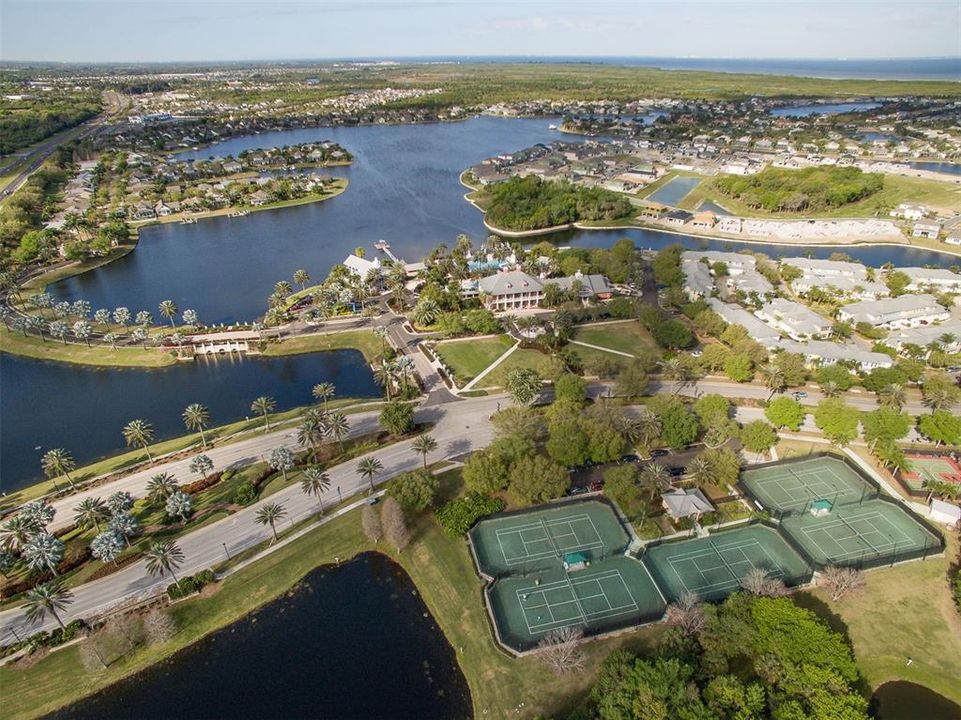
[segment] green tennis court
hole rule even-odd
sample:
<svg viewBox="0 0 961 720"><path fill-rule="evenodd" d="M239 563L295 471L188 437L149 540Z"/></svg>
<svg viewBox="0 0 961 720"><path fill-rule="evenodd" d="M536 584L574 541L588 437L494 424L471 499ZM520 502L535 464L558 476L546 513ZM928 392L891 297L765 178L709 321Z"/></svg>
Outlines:
<svg viewBox="0 0 961 720"><path fill-rule="evenodd" d="M472 529L470 535L481 572L492 577L512 573L524 574L559 567L565 554L581 552L594 561L622 552L629 542L628 535L609 506L597 501L586 501L544 508L483 520Z"/></svg>
<svg viewBox="0 0 961 720"><path fill-rule="evenodd" d="M666 605L655 583L643 565L631 558L622 555L609 558L588 569L569 573L560 568L540 572L532 576L510 576L496 581L488 590L489 601L501 641L518 652L531 649L549 632L570 626L576 626L591 634L656 620L662 616Z"/></svg>
<svg viewBox="0 0 961 720"><path fill-rule="evenodd" d="M782 538L776 530L762 525L752 525L724 531L702 538L695 538L649 546L643 557L643 561L669 600L676 600L686 592L691 592L706 600L722 599L740 587L741 580L751 569L762 568L772 577L781 578L788 586L806 582L813 572L807 561Z"/></svg>
<svg viewBox="0 0 961 720"><path fill-rule="evenodd" d="M776 517L805 512L814 501L827 500L833 506L857 503L878 496L878 490L843 460L827 456L821 456L798 461L784 462L747 470L742 473L740 479L741 484L760 506Z"/></svg>
<svg viewBox="0 0 961 720"><path fill-rule="evenodd" d="M892 562L921 554L930 549L935 552L941 552L941 541L931 531L896 504L882 499L872 499L858 505L841 506L825 516L817 517L808 514L794 515L782 521L781 528L809 557L816 566L840 565L860 567Z"/></svg>

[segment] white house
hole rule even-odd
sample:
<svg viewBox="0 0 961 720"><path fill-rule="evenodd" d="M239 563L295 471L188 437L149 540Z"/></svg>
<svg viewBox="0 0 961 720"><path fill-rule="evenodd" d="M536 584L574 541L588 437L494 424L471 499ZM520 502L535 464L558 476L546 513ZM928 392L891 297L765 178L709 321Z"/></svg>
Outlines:
<svg viewBox="0 0 961 720"><path fill-rule="evenodd" d="M863 322L875 327L893 329L923 325L948 320L951 316L931 295L924 294L920 295L905 295L895 298L887 298L876 301L863 301L840 307L837 319L844 321L850 321L856 324Z"/></svg>
<svg viewBox="0 0 961 720"><path fill-rule="evenodd" d="M375 256L374 260L370 260L360 257L355 254L349 254L342 264L346 267L353 273L359 275L362 279L366 279L371 270L381 271L381 266L379 258Z"/></svg>
<svg viewBox="0 0 961 720"><path fill-rule="evenodd" d="M927 212L925 206L906 204L902 203L895 209L890 212L890 216L895 217L902 218L915 221L920 220L925 216Z"/></svg>
<svg viewBox="0 0 961 720"><path fill-rule="evenodd" d="M772 327L783 332L793 339L802 340L824 337L830 333L832 325L831 320L825 318L806 307L798 303L781 298L775 298L754 313L757 317Z"/></svg>
<svg viewBox="0 0 961 720"><path fill-rule="evenodd" d="M859 263L800 257L792 257L790 258L782 258L780 262L782 266L788 265L797 268L805 276L824 278L846 277L856 280L867 280L867 271L865 266Z"/></svg>
<svg viewBox="0 0 961 720"><path fill-rule="evenodd" d="M713 293L714 289L713 279L707 265L695 259L684 258L681 263L681 269L684 276L684 282L682 288L689 299L693 301L708 297Z"/></svg>
<svg viewBox="0 0 961 720"><path fill-rule="evenodd" d="M926 290L930 288L945 292L961 292L961 276L947 269L937 268L908 267L906 268L898 268L897 271L902 272L910 278L911 282L905 289L916 292Z"/></svg>
<svg viewBox="0 0 961 720"><path fill-rule="evenodd" d="M780 340L780 333L775 330L746 310L737 305L723 302L716 298L708 298L707 302L711 309L729 324L743 326L748 333L750 337L768 349L777 346Z"/></svg>
<svg viewBox="0 0 961 720"><path fill-rule="evenodd" d="M932 221L922 220L914 224L912 231L912 236L930 239L937 239L941 229L940 223L936 221Z"/></svg>
<svg viewBox="0 0 961 720"><path fill-rule="evenodd" d="M864 350L853 343L838 343L821 340L814 340L804 343L797 342L792 340L781 340L777 347L787 352L802 354L809 365L833 365L842 360L854 363L859 370L868 371L878 368L888 368L893 366L894 362L890 356L886 354Z"/></svg>

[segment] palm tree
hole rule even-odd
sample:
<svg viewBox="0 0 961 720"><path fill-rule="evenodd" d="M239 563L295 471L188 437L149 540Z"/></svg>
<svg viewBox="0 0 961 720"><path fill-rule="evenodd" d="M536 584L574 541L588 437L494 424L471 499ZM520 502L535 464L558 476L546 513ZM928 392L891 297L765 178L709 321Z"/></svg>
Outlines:
<svg viewBox="0 0 961 720"><path fill-rule="evenodd" d="M32 536L28 542L23 546L22 553L23 558L29 568L36 570L49 569L54 575L58 574L57 568L63 558L65 547L63 542L47 532L41 532Z"/></svg>
<svg viewBox="0 0 961 720"><path fill-rule="evenodd" d="M51 480L63 474L73 488L74 483L69 473L76 468L75 462L68 450L61 448L54 448L46 452L41 459L42 470Z"/></svg>
<svg viewBox="0 0 961 720"><path fill-rule="evenodd" d="M59 614L73 601L73 593L65 588L61 580L53 580L36 586L26 592L25 597L26 603L21 607L25 612L26 619L32 624L41 623L49 613L55 619L62 629L66 629L64 624Z"/></svg>
<svg viewBox="0 0 961 720"><path fill-rule="evenodd" d="M158 308L160 315L166 318L170 321L172 328L176 328L175 319L178 312L178 308L175 302L171 300L164 300L159 304Z"/></svg>
<svg viewBox="0 0 961 720"><path fill-rule="evenodd" d="M301 484L301 489L305 494L316 496L320 504L322 515L324 510L322 495L330 488L331 483L329 475L321 470L319 467L309 467L304 469Z"/></svg>
<svg viewBox="0 0 961 720"><path fill-rule="evenodd" d="M890 406L899 409L903 406L906 399L906 393L903 385L895 382L884 387L879 393L879 398L882 405Z"/></svg>
<svg viewBox="0 0 961 720"><path fill-rule="evenodd" d="M669 481L670 475L665 467L657 463L650 463L640 472L640 479L643 485L648 487L652 499L658 490L666 486Z"/></svg>
<svg viewBox="0 0 961 720"><path fill-rule="evenodd" d="M697 455L686 467L688 477L698 485L707 484L713 484L713 467L708 459L702 455Z"/></svg>
<svg viewBox="0 0 961 720"><path fill-rule="evenodd" d="M825 397L835 397L839 395L841 390L837 382L832 380L828 380L820 384L821 391Z"/></svg>
<svg viewBox="0 0 961 720"><path fill-rule="evenodd" d="M260 396L254 400L251 406L251 411L259 413L263 415L265 423L265 432L270 431L269 413L273 411L275 407L275 402L273 398L269 396Z"/></svg>
<svg viewBox="0 0 961 720"><path fill-rule="evenodd" d="M293 281L296 283L301 285L302 291L306 289L306 283L310 281L310 276L307 270L303 269L297 269L293 274Z"/></svg>
<svg viewBox="0 0 961 720"><path fill-rule="evenodd" d="M182 415L184 423L187 429L193 431L199 431L201 435L203 448L206 448L205 429L209 424L209 411L204 405L197 403L192 403L186 407Z"/></svg>
<svg viewBox="0 0 961 720"><path fill-rule="evenodd" d="M147 484L148 499L152 504L165 503L168 497L179 490L179 487L174 476L169 473L164 472L151 477Z"/></svg>
<svg viewBox="0 0 961 720"><path fill-rule="evenodd" d="M111 516L106 504L99 498L87 498L81 501L74 509L75 513L75 522L81 527L86 528L93 526L99 534L100 530L100 522L105 521Z"/></svg>
<svg viewBox="0 0 961 720"><path fill-rule="evenodd" d="M366 478L370 483L370 492L373 493L374 491L373 477L383 469L382 463L376 457L370 456L361 460L357 465L356 472L362 477Z"/></svg>
<svg viewBox="0 0 961 720"><path fill-rule="evenodd" d="M0 548L12 552L20 551L37 531L35 524L28 518L18 514L4 522L0 527Z"/></svg>
<svg viewBox="0 0 961 720"><path fill-rule="evenodd" d="M322 382L313 386L312 395L316 401L323 401L325 413L328 409L328 400L335 396L335 385L330 382Z"/></svg>
<svg viewBox="0 0 961 720"><path fill-rule="evenodd" d="M649 448L654 441L660 438L662 431L662 424L660 419L657 415L646 411L638 417L639 439L645 448Z"/></svg>
<svg viewBox="0 0 961 720"><path fill-rule="evenodd" d="M123 429L123 436L128 446L139 445L145 450L149 461L153 461L148 445L154 438L154 432L152 426L147 422L141 419L136 419L129 422Z"/></svg>
<svg viewBox="0 0 961 720"><path fill-rule="evenodd" d="M788 386L782 369L774 365L768 364L761 368L761 373L764 380L765 386L770 392L768 399L769 401L776 393L781 392Z"/></svg>
<svg viewBox="0 0 961 720"><path fill-rule="evenodd" d="M341 412L334 412L328 418L328 432L333 439L339 444L341 451L343 451L343 439L349 434L349 422L346 415Z"/></svg>
<svg viewBox="0 0 961 720"><path fill-rule="evenodd" d="M374 372L374 380L385 388L387 400L389 401L392 399L391 390L395 375L395 368L393 362L384 359Z"/></svg>
<svg viewBox="0 0 961 720"><path fill-rule="evenodd" d="M279 539L277 535L275 524L279 521L286 517L287 513L284 507L278 503L268 503L261 508L256 514L256 519L259 524L264 525L269 525L273 534L273 542Z"/></svg>
<svg viewBox="0 0 961 720"><path fill-rule="evenodd" d="M267 459L269 466L275 470L281 471L284 481L287 482L287 471L293 467L295 459L292 452L286 446L280 446L270 451Z"/></svg>
<svg viewBox="0 0 961 720"><path fill-rule="evenodd" d="M411 446L414 451L423 456L423 461L424 469L427 469L427 455L437 449L438 445L437 441L430 434L425 434L420 436L413 441Z"/></svg>
<svg viewBox="0 0 961 720"><path fill-rule="evenodd" d="M92 327L88 321L84 320L80 320L75 322L72 329L74 336L78 339L84 341L87 347L91 346L89 340L93 332Z"/></svg>
<svg viewBox="0 0 961 720"><path fill-rule="evenodd" d="M179 581L174 571L183 563L184 557L183 551L173 541L153 542L144 554L146 562L146 569L149 575L162 577L168 571L180 588Z"/></svg>
<svg viewBox="0 0 961 720"><path fill-rule="evenodd" d="M313 450L316 450L318 444L322 439L325 431L324 427L318 418L314 416L305 416L298 427L297 434L297 441L299 445L306 448L309 447Z"/></svg>

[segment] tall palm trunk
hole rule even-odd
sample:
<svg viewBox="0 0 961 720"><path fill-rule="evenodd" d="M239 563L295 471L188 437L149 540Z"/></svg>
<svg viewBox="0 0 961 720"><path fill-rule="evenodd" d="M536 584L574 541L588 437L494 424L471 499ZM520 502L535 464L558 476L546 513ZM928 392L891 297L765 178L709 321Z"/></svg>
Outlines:
<svg viewBox="0 0 961 720"><path fill-rule="evenodd" d="M152 461L152 456L149 450L149 447L147 443L143 443L143 448L145 451L147 455L148 459L148 461Z"/></svg>

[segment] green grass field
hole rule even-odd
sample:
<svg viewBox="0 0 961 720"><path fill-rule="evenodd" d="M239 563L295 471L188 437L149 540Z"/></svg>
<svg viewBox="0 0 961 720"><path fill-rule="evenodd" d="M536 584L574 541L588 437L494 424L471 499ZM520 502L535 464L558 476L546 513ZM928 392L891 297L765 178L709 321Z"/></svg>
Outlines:
<svg viewBox="0 0 961 720"><path fill-rule="evenodd" d="M319 334L299 336L285 339L278 343L269 344L263 355L271 357L340 349L355 349L360 351L369 363L382 354L382 340L368 330L326 331Z"/></svg>
<svg viewBox="0 0 961 720"><path fill-rule="evenodd" d="M532 368L538 371L544 377L552 366L552 356L533 349L523 349L519 348L509 357L482 380L479 384L485 387L501 387L505 385L508 372L516 368Z"/></svg>
<svg viewBox="0 0 961 720"><path fill-rule="evenodd" d="M634 320L630 320L622 322L579 327L574 334L574 340L635 355L645 352L657 352L657 346L650 333ZM588 348L574 347L579 352Z"/></svg>
<svg viewBox="0 0 961 720"><path fill-rule="evenodd" d="M476 377L513 345L511 338L506 335L500 335L495 337L472 340L465 340L441 343L434 347L435 353L442 359L444 363L454 371L458 385L463 385Z"/></svg>
<svg viewBox="0 0 961 720"><path fill-rule="evenodd" d="M563 715L588 691L601 661L615 648L624 647L636 652L648 651L664 629L658 626L586 645L587 668L573 676L557 677L535 658L512 659L495 646L481 598L481 582L475 573L465 541L443 534L429 513L412 522L413 545L398 555L382 544L375 549L390 555L406 569L454 650L470 687L476 717ZM16 720L41 716L169 656L206 635L242 618L248 612L282 595L315 567L374 549L361 532L359 513L355 511L335 520L284 547L224 581L209 597L188 599L171 607L180 630L169 643L143 648L111 665L105 671L89 672L82 665L78 646L67 647L27 667L0 667L0 683L4 697L4 716ZM461 492L459 469L441 475L442 502ZM514 710L522 701L526 705L520 715Z"/></svg>
<svg viewBox="0 0 961 720"><path fill-rule="evenodd" d="M867 573L865 591L836 602L830 600L830 594L821 588L811 592L845 623L854 647L859 668L872 689L889 680L906 680L929 687L956 702L961 704L961 619L952 601L946 577L951 558L958 557L958 533L946 533L948 543L945 555ZM906 662L909 656L914 660L909 667Z"/></svg>
<svg viewBox="0 0 961 720"><path fill-rule="evenodd" d="M44 360L99 366L157 368L175 364L177 360L170 352L159 348L147 350L137 347L124 347L115 349L105 346L93 344L89 347L78 344L64 344L59 340L48 338L44 340L0 327L0 352Z"/></svg>
<svg viewBox="0 0 961 720"><path fill-rule="evenodd" d="M741 201L718 191L713 182L703 182L688 194L680 204L682 208L690 210L695 208L704 200L715 201L737 216L784 219L818 217L829 217L833 218L887 216L887 211L901 203L915 203L949 212L961 210L961 186L944 182L885 174L884 187L878 192L862 200L838 208L822 211L803 211L797 214L770 212L750 207Z"/></svg>

